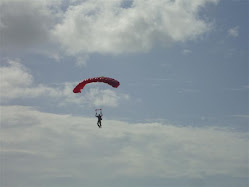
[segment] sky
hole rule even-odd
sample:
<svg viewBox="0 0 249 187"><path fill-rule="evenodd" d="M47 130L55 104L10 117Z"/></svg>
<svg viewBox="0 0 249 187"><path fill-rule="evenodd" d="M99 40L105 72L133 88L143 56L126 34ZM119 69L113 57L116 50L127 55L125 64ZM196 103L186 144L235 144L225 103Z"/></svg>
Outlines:
<svg viewBox="0 0 249 187"><path fill-rule="evenodd" d="M77 187L81 186L92 187L149 187L153 186L158 187L245 187L249 186L248 133L249 116L248 101L248 56L249 0L61 0L36 0L0 0L0 102L1 106L0 119L1 124L0 137L0 184L4 187ZM88 84L78 95L71 91L82 79L103 76L114 78L120 82L120 86L115 88L103 83ZM98 128L95 113L95 108L103 108L102 129Z"/></svg>

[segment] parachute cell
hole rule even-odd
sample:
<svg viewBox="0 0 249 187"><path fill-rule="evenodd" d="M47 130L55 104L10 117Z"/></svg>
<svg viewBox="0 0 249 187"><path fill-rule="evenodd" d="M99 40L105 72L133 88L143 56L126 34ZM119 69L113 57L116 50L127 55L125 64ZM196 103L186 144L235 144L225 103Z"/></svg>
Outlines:
<svg viewBox="0 0 249 187"><path fill-rule="evenodd" d="M99 82L106 83L115 88L116 88L120 85L119 81L116 80L112 78L106 77L96 77L92 78L86 79L79 83L73 90L74 93L81 93L81 91L84 87L87 84L95 82Z"/></svg>

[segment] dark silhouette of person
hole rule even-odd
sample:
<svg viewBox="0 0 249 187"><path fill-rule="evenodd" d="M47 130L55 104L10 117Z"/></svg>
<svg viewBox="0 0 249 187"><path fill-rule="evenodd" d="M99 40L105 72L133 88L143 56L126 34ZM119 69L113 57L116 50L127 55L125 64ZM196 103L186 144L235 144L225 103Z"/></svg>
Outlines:
<svg viewBox="0 0 249 187"><path fill-rule="evenodd" d="M100 114L97 115L97 112L95 115L98 119L97 124L100 129L102 127L101 123L102 117L103 116L101 111Z"/></svg>

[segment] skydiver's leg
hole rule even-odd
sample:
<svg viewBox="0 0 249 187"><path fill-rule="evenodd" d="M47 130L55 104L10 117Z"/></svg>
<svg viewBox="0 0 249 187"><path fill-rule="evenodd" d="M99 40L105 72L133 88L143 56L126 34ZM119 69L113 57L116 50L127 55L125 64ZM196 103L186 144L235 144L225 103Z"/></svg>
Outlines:
<svg viewBox="0 0 249 187"><path fill-rule="evenodd" d="M100 129L101 127L101 122L99 121L98 120L97 124Z"/></svg>

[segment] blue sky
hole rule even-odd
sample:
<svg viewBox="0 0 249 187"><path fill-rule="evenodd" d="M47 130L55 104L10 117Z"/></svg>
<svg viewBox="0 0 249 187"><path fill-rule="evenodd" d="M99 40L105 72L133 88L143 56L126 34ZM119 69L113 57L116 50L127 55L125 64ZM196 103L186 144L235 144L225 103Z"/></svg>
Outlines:
<svg viewBox="0 0 249 187"><path fill-rule="evenodd" d="M96 0L92 1L74 0L57 1L3 0L0 4L2 10L0 15L1 85L1 180L4 186L69 186L73 187L82 186L168 186L172 187L189 186L248 186L248 75L248 0L156 0L120 0L112 1ZM87 85L81 94L74 94L72 90L81 80L97 76L107 76L119 80L121 86L116 89L104 84ZM104 117L102 129L98 129L94 115L94 108L103 108Z"/></svg>

